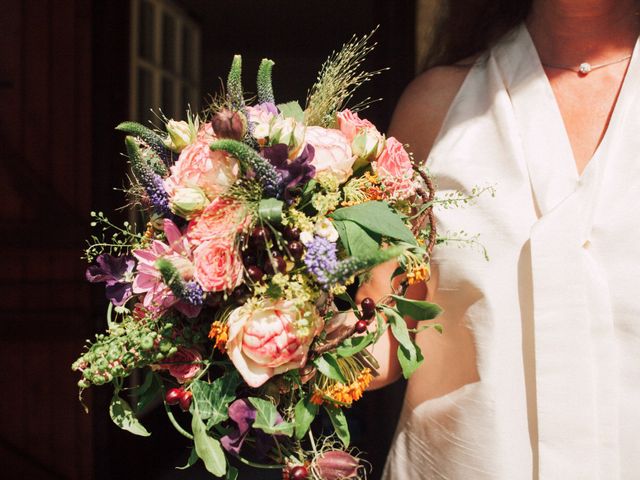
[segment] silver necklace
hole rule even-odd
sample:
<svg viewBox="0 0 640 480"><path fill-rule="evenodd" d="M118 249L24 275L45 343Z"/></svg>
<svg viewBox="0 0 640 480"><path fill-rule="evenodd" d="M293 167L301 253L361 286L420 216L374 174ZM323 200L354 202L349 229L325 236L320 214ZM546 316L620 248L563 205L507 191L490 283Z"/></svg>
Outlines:
<svg viewBox="0 0 640 480"><path fill-rule="evenodd" d="M562 69L572 71L580 74L584 76L595 70L622 62L631 58L632 54L630 54L622 58L609 62L597 65L593 65L587 62L583 62L577 67L570 65L562 65L542 63L543 66L550 68Z"/></svg>

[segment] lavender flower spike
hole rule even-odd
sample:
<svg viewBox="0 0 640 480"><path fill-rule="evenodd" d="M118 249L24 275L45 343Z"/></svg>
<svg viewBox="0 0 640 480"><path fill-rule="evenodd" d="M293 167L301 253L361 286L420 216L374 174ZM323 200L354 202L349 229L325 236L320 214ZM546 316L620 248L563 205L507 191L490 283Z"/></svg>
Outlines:
<svg viewBox="0 0 640 480"><path fill-rule="evenodd" d="M307 244L307 250L304 259L305 264L307 268L316 278L317 282L326 288L329 284L333 275L339 264L336 252L336 245L323 237L317 236Z"/></svg>

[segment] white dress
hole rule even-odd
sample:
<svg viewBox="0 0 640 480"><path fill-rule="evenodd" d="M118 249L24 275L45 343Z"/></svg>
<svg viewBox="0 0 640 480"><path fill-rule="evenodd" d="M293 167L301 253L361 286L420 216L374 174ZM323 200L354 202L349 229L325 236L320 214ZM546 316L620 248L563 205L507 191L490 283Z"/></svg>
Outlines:
<svg viewBox="0 0 640 480"><path fill-rule="evenodd" d="M559 108L527 29L523 25L496 46L471 69L453 103L427 162L443 194L450 190L470 191L475 185L495 184L496 197L485 196L471 208L438 211L439 230L478 233L491 258L487 262L476 250L445 246L437 248L433 261L440 277L434 299L445 309L445 323L468 327L472 358L478 381L472 381L442 396L426 400L420 370L409 381L401 418L383 476L386 480L450 479L533 480L591 480L640 479L640 211L640 50L636 47L606 134L583 174L579 177ZM428 344L424 345L425 362L429 362ZM460 350L460 358L467 358L470 352Z"/></svg>

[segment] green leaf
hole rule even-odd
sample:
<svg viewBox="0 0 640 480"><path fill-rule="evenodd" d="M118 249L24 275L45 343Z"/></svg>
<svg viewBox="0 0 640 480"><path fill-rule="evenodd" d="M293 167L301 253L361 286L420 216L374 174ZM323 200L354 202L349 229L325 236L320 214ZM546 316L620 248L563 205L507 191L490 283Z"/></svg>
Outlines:
<svg viewBox="0 0 640 480"><path fill-rule="evenodd" d="M218 440L208 435L204 424L196 408L192 413L192 428L194 439L195 451L199 458L203 460L205 467L209 472L218 477L225 475L227 465L224 452Z"/></svg>
<svg viewBox="0 0 640 480"><path fill-rule="evenodd" d="M139 392L134 390L134 395L139 396L136 404L136 411L141 412L144 408L161 395L162 389L159 381L153 372L149 371L145 380L144 384L140 387ZM151 380L147 388L142 388L146 386L149 379Z"/></svg>
<svg viewBox="0 0 640 480"><path fill-rule="evenodd" d="M385 237L406 242L412 245L416 245L415 237L399 215L386 203L381 201L371 201L356 205L338 209L330 215L335 221L350 221L356 223L369 232L378 234Z"/></svg>
<svg viewBox="0 0 640 480"><path fill-rule="evenodd" d="M209 429L228 418L228 405L237 398L235 392L240 382L240 377L237 371L233 370L211 383L199 380L192 382L191 390L193 394L193 399L196 404L201 419L208 420L207 425Z"/></svg>
<svg viewBox="0 0 640 480"><path fill-rule="evenodd" d="M268 434L276 435L284 435L290 437L293 433L294 429L294 425L291 423L283 421L279 423L275 423L281 418L274 404L267 400L256 397L249 397L248 399L256 409L256 418L252 426L263 431Z"/></svg>
<svg viewBox="0 0 640 480"><path fill-rule="evenodd" d="M187 464L181 467L176 467L176 469L181 470L185 470L189 468L195 464L199 458L197 453L196 452L194 447L193 449L191 449L190 455L187 461Z"/></svg>
<svg viewBox="0 0 640 480"><path fill-rule="evenodd" d="M380 249L380 235L366 230L356 222L345 220L343 221L336 221L335 224L339 224L344 227L344 240L341 235L341 240L347 251L350 256L361 257L367 257L374 256Z"/></svg>
<svg viewBox="0 0 640 480"><path fill-rule="evenodd" d="M332 407L325 404L325 409L335 430L338 437L343 443L345 447L348 447L350 443L350 434L347 421L344 413L341 408L337 407Z"/></svg>
<svg viewBox="0 0 640 480"><path fill-rule="evenodd" d="M312 361L320 373L332 379L343 383L344 384L348 383L344 377L340 369L336 359L331 353L326 353Z"/></svg>
<svg viewBox="0 0 640 480"><path fill-rule="evenodd" d="M284 203L280 200L273 198L268 198L260 200L258 207L258 217L263 220L273 225L279 225L282 220L282 212Z"/></svg>
<svg viewBox="0 0 640 480"><path fill-rule="evenodd" d="M313 421L319 410L319 405L313 403L308 399L301 398L295 406L295 437L299 440L303 438L309 429L311 424Z"/></svg>
<svg viewBox="0 0 640 480"><path fill-rule="evenodd" d="M441 314L443 310L440 306L429 302L409 299L395 295L390 295L396 301L396 307L400 315L412 318L417 321L426 320L430 320Z"/></svg>
<svg viewBox="0 0 640 480"><path fill-rule="evenodd" d="M423 362L424 358L419 347L415 344L413 349L408 349L401 345L400 344L397 354L403 373L403 378L408 379Z"/></svg>
<svg viewBox="0 0 640 480"><path fill-rule="evenodd" d="M350 357L361 351L365 348L372 343L374 337L374 333L368 333L367 335L352 337L346 339L337 347L336 352L340 357Z"/></svg>
<svg viewBox="0 0 640 480"><path fill-rule="evenodd" d="M237 480L238 478L239 473L238 469L230 465L229 466L226 476L226 480Z"/></svg>
<svg viewBox="0 0 640 480"><path fill-rule="evenodd" d="M110 404L109 409L110 417L116 425L122 429L139 436L149 436L150 434L135 416L129 404L117 395L114 395Z"/></svg>
<svg viewBox="0 0 640 480"><path fill-rule="evenodd" d="M294 118L298 122L304 122L304 114L303 110L297 101L292 101L287 103L276 105L282 115L286 118L289 117Z"/></svg>
<svg viewBox="0 0 640 480"><path fill-rule="evenodd" d="M419 348L411 338L406 323L404 319L397 310L387 306L382 306L383 311L391 328L393 334L400 345L398 349L397 354L403 373L404 378L409 378L414 371L420 366L424 359Z"/></svg>

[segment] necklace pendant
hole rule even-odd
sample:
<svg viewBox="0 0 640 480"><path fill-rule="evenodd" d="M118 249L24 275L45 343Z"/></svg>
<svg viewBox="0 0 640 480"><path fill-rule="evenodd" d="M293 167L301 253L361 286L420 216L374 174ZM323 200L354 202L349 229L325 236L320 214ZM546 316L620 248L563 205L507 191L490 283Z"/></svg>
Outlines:
<svg viewBox="0 0 640 480"><path fill-rule="evenodd" d="M588 62L584 62L579 65L578 72L583 75L586 75L591 72L592 68L592 67Z"/></svg>

